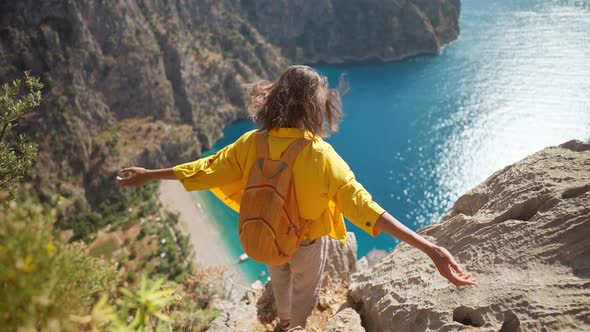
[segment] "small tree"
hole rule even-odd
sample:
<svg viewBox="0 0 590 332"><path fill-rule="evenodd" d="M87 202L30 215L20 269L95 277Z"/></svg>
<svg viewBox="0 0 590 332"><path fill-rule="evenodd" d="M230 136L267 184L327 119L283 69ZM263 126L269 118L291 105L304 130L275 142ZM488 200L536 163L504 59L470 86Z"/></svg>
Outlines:
<svg viewBox="0 0 590 332"><path fill-rule="evenodd" d="M16 141L6 140L10 135L12 129L17 125L17 121L27 112L38 106L41 100L41 90L43 86L36 77L30 75L28 71L24 71L25 84L28 90L26 94L21 94L21 80L17 79L9 83L2 84L2 91L0 95L0 189L4 189L9 191L12 197L16 194L15 183L23 177L26 171L30 169L36 159L38 150L38 145L28 142L24 136L19 135Z"/></svg>

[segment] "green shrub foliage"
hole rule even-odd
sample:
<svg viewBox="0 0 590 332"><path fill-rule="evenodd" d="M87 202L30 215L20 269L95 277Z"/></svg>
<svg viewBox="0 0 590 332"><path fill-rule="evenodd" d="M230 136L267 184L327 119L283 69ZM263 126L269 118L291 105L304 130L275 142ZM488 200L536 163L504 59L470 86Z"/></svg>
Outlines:
<svg viewBox="0 0 590 332"><path fill-rule="evenodd" d="M73 322L69 319L70 315L83 313L91 309L99 294L112 294L116 288L116 274L113 264L89 255L86 245L79 243L64 244L53 236L54 213L50 210L42 208L39 204L30 204L25 202L18 207L14 203L0 209L0 326L10 331L16 331L20 329L41 330L71 330Z"/></svg>
<svg viewBox="0 0 590 332"><path fill-rule="evenodd" d="M29 75L29 72L24 72L24 79L25 85L29 93L21 93L22 83L20 79L15 80L9 84L7 83L2 85L2 91L0 95L0 189L7 189L13 198L16 193L15 184L22 178L27 170L30 169L37 157L37 145L29 142L24 136L20 135L14 139L12 131L19 119L27 112L38 106L41 100L41 91L43 84L39 82L38 78Z"/></svg>
<svg viewBox="0 0 590 332"><path fill-rule="evenodd" d="M66 200L59 194L53 202L39 203L29 187L18 183L32 166L37 156L37 145L29 142L22 136L16 136L12 131L24 114L40 104L42 84L26 71L23 80L28 92L21 93L21 79L3 85L0 100L0 330L15 331L204 331L219 312L210 308L212 298L223 297L223 290L211 288L207 277L215 276L217 281L224 280L218 274L205 270L186 278L193 270L189 237L176 230L178 216L162 211L154 196L158 188L156 183L131 191L117 191L95 209L84 215L70 215L61 202ZM137 241L147 237L159 243L151 258L157 260L151 271L130 271L123 275L115 269L122 261L110 261L90 255L87 243L92 242L98 231L110 225L112 229L131 226L144 218L146 222L137 236ZM137 253L134 248L124 260L137 260ZM16 187L23 188L23 195L16 197ZM138 266L145 266L149 261L143 260ZM182 297L192 299L184 304Z"/></svg>

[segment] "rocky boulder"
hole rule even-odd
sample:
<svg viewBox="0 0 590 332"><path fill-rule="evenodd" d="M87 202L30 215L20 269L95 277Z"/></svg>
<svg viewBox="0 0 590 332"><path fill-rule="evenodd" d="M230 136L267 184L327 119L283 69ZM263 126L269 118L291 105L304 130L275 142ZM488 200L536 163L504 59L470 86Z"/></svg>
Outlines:
<svg viewBox="0 0 590 332"><path fill-rule="evenodd" d="M245 301L236 303L230 302L223 302L217 305L216 309L222 310L221 314L214 320L213 320L209 326L208 331L227 332L244 332L251 331L257 322L256 317L256 307Z"/></svg>
<svg viewBox="0 0 590 332"><path fill-rule="evenodd" d="M329 332L365 332L365 330L361 324L361 319L359 315L356 311L351 308L345 308L339 312L329 320L325 327L324 331Z"/></svg>
<svg viewBox="0 0 590 332"><path fill-rule="evenodd" d="M484 182L460 198L440 221L419 231L422 235L447 248L477 280L478 286L457 288L440 276L427 256L406 244L401 244L379 263L366 271L352 276L350 295L352 305L359 310L368 331L435 331L466 330L478 327L488 331L525 331L557 330L578 331L590 329L590 170L590 144L573 140L560 146L547 148L495 173Z"/></svg>
<svg viewBox="0 0 590 332"><path fill-rule="evenodd" d="M357 251L358 247L354 233L348 231L346 245L344 245L339 241L329 238L326 242L326 264L324 268L324 274L322 283L322 287L334 287L342 285L343 282L348 283L352 274L356 271Z"/></svg>

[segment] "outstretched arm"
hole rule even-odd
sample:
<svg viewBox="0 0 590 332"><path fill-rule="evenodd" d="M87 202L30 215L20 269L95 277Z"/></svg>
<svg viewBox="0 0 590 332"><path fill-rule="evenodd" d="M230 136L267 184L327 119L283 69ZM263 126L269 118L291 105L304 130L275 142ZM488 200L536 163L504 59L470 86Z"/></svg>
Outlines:
<svg viewBox="0 0 590 332"><path fill-rule="evenodd" d="M432 259L441 275L457 286L474 285L476 280L470 275L465 273L447 250L432 243L402 224L372 200L371 196L355 178L353 173L343 159L329 146L326 150L327 178L332 180L329 192L334 192L334 201L348 219L374 237L382 231L419 249L425 253Z"/></svg>
<svg viewBox="0 0 590 332"><path fill-rule="evenodd" d="M187 191L204 190L219 187L226 184L234 183L242 178L242 167L249 152L252 141L251 138L255 132L254 130L243 135L235 142L226 146L213 155L201 158L194 161L178 165L172 168L156 169L151 170L139 167L133 167L125 168L120 171L121 175L116 177L116 181L122 186L140 186L152 180L179 180Z"/></svg>
<svg viewBox="0 0 590 332"><path fill-rule="evenodd" d="M469 274L465 273L447 250L430 242L401 223L388 213L384 212L376 222L375 227L380 230L419 249L428 255L435 264L440 274L446 278L452 283L457 286L471 285L475 285L475 279Z"/></svg>
<svg viewBox="0 0 590 332"><path fill-rule="evenodd" d="M125 168L119 171L122 174L126 174L129 176L122 176L118 175L115 180L122 186L141 186L152 180L176 180L177 178L174 173L172 168L158 169L152 170L139 167L128 167L130 168Z"/></svg>

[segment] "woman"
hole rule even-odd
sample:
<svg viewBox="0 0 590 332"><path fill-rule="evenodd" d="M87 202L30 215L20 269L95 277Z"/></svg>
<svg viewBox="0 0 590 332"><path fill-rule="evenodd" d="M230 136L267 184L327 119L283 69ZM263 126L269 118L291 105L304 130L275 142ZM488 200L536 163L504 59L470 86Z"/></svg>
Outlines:
<svg viewBox="0 0 590 332"><path fill-rule="evenodd" d="M345 241L346 231L342 215L374 237L382 231L410 244L427 254L433 261L441 275L457 286L474 285L476 281L468 274L464 273L447 250L430 242L403 225L372 200L371 196L355 179L354 175L348 166L327 142L321 139L336 130L341 114L341 99L337 90L329 89L326 77L321 76L313 68L298 65L289 67L275 82L262 81L248 86L248 104L251 117L261 128L247 133L212 156L166 169L149 170L137 167L125 168L120 172L129 174L127 178L116 177L121 186L140 186L151 180L179 179L187 190L210 190L230 207L239 212L241 194L256 157L256 132L264 131L268 141L270 159L278 160L290 144L302 136L311 140L296 157L292 168L296 199L300 217L311 221L303 235L301 245L286 264L279 266L268 266L279 317L279 327L285 330L297 326L305 327L307 318L317 302L325 258L323 242L326 236Z"/></svg>

